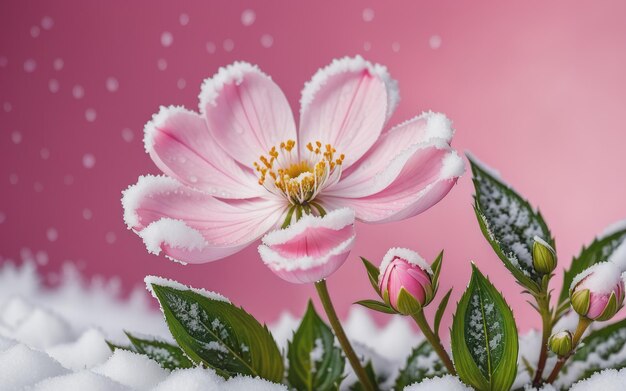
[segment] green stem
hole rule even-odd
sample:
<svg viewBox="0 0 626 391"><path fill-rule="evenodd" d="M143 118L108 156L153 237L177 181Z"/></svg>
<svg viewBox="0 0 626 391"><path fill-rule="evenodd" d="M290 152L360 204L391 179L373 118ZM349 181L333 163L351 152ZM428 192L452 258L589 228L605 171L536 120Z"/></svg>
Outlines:
<svg viewBox="0 0 626 391"><path fill-rule="evenodd" d="M537 303L542 319L542 339L540 349L540 354L532 385L537 388L543 383L543 374L548 354L548 342L552 332L553 321L551 312L549 306L549 301L546 295L537 298Z"/></svg>
<svg viewBox="0 0 626 391"><path fill-rule="evenodd" d="M562 368L569 358L574 354L579 343L584 333L589 326L593 321L593 320L580 316L578 324L576 330L573 336L572 345L573 345L572 349L568 355L559 358L554 368L546 381L549 384L553 383L556 379Z"/></svg>
<svg viewBox="0 0 626 391"><path fill-rule="evenodd" d="M294 205L289 208L289 209L286 217L281 227L281 229L285 229L286 228L290 225L293 214L296 207L295 205Z"/></svg>
<svg viewBox="0 0 626 391"><path fill-rule="evenodd" d="M326 212L324 208L319 204L315 202L310 202L310 206L311 205L317 209L321 217L324 217L326 214Z"/></svg>
<svg viewBox="0 0 626 391"><path fill-rule="evenodd" d="M422 310L411 316L415 321L421 330L425 337L429 342L432 346L446 367L448 371L452 376L456 375L456 371L452 362L447 352L443 346L439 338L434 334L427 321L424 315L423 310Z"/></svg>
<svg viewBox="0 0 626 391"><path fill-rule="evenodd" d="M342 327L332 303L325 280L322 280L315 283L316 288L322 304L327 315L329 321L342 348L356 375L363 387L366 391L375 391L377 389L371 382L365 370L361 364Z"/></svg>

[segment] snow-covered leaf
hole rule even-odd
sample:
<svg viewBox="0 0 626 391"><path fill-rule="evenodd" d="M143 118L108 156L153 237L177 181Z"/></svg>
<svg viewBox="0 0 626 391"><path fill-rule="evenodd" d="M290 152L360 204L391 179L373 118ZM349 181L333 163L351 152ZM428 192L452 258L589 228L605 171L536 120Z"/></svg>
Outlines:
<svg viewBox="0 0 626 391"><path fill-rule="evenodd" d="M559 297L559 303L562 303L569 298L569 289L574 277L589 267L599 262L609 260L611 256L626 239L626 226L597 238L587 247L583 247L579 255L573 259L572 263L569 269L564 271L563 284Z"/></svg>
<svg viewBox="0 0 626 391"><path fill-rule="evenodd" d="M458 304L454 317L451 335L452 352L456 369L461 380L479 390L509 390L515 378L517 370L518 342L517 330L512 311L496 288L481 273L476 266L472 264L472 276L468 287Z"/></svg>
<svg viewBox="0 0 626 391"><path fill-rule="evenodd" d="M142 337L126 332L127 337L131 342L136 352L147 356L160 364L163 368L172 370L177 369L193 367L193 363L187 358L182 350L177 346L161 340L152 338Z"/></svg>
<svg viewBox="0 0 626 391"><path fill-rule="evenodd" d="M413 350L407 360L405 367L401 369L395 383L395 391L401 391L411 384L420 382L425 379L440 376L447 374L447 370L428 341L424 341Z"/></svg>
<svg viewBox="0 0 626 391"><path fill-rule="evenodd" d="M468 155L473 175L473 181L476 193L474 209L483 234L501 260L523 286L534 291L538 291L542 276L535 271L532 264L532 248L535 236L540 237L554 247L554 241L548 228L541 214L537 211L523 198L489 169L473 157Z"/></svg>
<svg viewBox="0 0 626 391"><path fill-rule="evenodd" d="M563 371L561 381L563 385L568 386L572 383L581 380L589 378L593 374L609 368L620 369L626 367L626 319L594 331L585 338L582 345L572 357Z"/></svg>
<svg viewBox="0 0 626 391"><path fill-rule="evenodd" d="M282 382L284 369L283 359L275 342L267 327L263 326L253 317L244 310L233 305L223 298L184 288L171 283L160 285L152 281L149 286L160 304L172 336L190 359L196 363L201 363L216 370L219 374L225 377L234 376L238 374L256 376L275 382Z"/></svg>
<svg viewBox="0 0 626 391"><path fill-rule="evenodd" d="M289 366L287 378L290 385L298 390L306 390L310 391L317 390L337 390L344 371L345 361L340 348L335 345L335 337L331 330L316 313L313 305L310 300L306 312L288 347L288 355Z"/></svg>

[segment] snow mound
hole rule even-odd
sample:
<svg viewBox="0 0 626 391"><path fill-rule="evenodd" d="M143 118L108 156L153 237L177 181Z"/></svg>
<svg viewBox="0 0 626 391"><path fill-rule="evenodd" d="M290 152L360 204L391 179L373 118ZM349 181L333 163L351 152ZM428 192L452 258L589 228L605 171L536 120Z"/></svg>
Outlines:
<svg viewBox="0 0 626 391"><path fill-rule="evenodd" d="M464 384L456 377L447 375L442 377L437 377L425 380L421 383L408 386L404 388L404 391L472 391L472 389Z"/></svg>
<svg viewBox="0 0 626 391"><path fill-rule="evenodd" d="M59 391L78 390L101 391L126 391L130 389L116 382L101 375L86 370L66 375L49 378L38 383L31 389L34 391Z"/></svg>
<svg viewBox="0 0 626 391"><path fill-rule="evenodd" d="M5 390L17 390L47 378L66 374L68 371L57 362L43 352L33 350L22 344L18 344L0 353L0 380L0 389Z"/></svg>
<svg viewBox="0 0 626 391"><path fill-rule="evenodd" d="M570 391L591 391L595 390L610 391L621 391L626 389L626 369L622 369L618 371L614 369L608 369L593 375L588 379L579 382L573 385L570 389Z"/></svg>
<svg viewBox="0 0 626 391"><path fill-rule="evenodd" d="M97 365L102 364L111 356L111 350L105 341L105 337L99 330L93 329L89 329L81 335L77 341L52 347L45 352L62 364L65 368L76 371L83 369L89 369Z"/></svg>
<svg viewBox="0 0 626 391"><path fill-rule="evenodd" d="M143 355L128 351L117 349L107 362L93 369L94 373L99 373L133 389L138 390L149 390L163 380L169 375L169 371L165 370L156 362Z"/></svg>

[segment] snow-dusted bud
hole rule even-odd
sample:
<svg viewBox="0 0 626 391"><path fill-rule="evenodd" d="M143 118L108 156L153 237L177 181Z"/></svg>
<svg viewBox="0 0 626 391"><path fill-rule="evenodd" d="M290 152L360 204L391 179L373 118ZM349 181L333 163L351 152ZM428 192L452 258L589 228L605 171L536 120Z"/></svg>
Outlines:
<svg viewBox="0 0 626 391"><path fill-rule="evenodd" d="M624 299L624 282L622 278L620 269L613 262L605 262L596 264L577 275L574 279L570 288L570 300L572 308L580 315L592 320L605 321L611 319L622 306Z"/></svg>
<svg viewBox="0 0 626 391"><path fill-rule="evenodd" d="M391 248L384 257L380 266L379 283L380 292L384 300L394 309L400 313L406 315L410 315L419 311L433 299L435 292L433 286L433 272L431 268L418 253L407 249L399 248Z"/></svg>
<svg viewBox="0 0 626 391"><path fill-rule="evenodd" d="M563 330L553 334L550 338L548 344L551 351L560 357L566 356L571 352L573 345L573 340L571 332L567 330Z"/></svg>
<svg viewBox="0 0 626 391"><path fill-rule="evenodd" d="M553 247L541 238L537 236L534 236L534 242L532 252L533 266L536 271L541 274L548 274L552 273L555 269L557 265L556 253Z"/></svg>

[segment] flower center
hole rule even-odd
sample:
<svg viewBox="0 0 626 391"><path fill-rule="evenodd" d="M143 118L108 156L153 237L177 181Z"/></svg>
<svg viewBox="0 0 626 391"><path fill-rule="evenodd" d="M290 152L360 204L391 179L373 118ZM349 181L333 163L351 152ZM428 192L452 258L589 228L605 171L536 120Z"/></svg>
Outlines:
<svg viewBox="0 0 626 391"><path fill-rule="evenodd" d="M272 193L283 196L291 203L295 205L301 205L311 201L325 188L337 182L341 174L341 167L345 156L342 154L337 157L336 150L329 144L323 144L319 141L307 144L302 157L295 148L296 143L293 139L282 143L277 147L272 147L267 156L260 156L259 161L254 163L254 167L259 176L259 183Z"/></svg>

